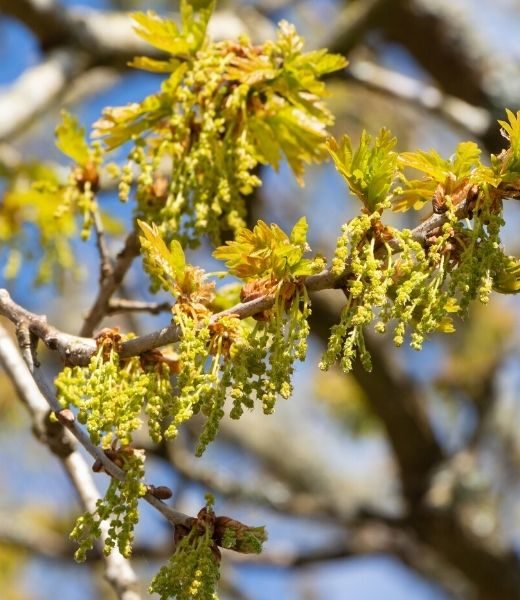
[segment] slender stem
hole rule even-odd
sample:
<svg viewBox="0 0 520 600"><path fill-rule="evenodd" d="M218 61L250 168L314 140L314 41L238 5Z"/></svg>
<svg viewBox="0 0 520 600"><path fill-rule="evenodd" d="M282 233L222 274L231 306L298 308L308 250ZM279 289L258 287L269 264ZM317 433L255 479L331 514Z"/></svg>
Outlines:
<svg viewBox="0 0 520 600"><path fill-rule="evenodd" d="M95 233L96 235L96 243L98 250L100 261L100 286L102 286L105 279L110 278L113 272L113 268L107 246L105 237L105 233L101 215L97 206L92 211L92 215Z"/></svg>
<svg viewBox="0 0 520 600"><path fill-rule="evenodd" d="M156 303L133 300L129 300L122 298L114 298L110 300L108 308L108 314L141 312L147 312L156 315L165 312L170 312L173 305L169 302Z"/></svg>
<svg viewBox="0 0 520 600"><path fill-rule="evenodd" d="M93 335L94 330L109 311L109 304L112 296L120 285L126 273L130 267L133 261L139 255L139 246L137 233L133 230L126 239L124 247L118 255L116 262L110 274L102 279L97 296L93 304L86 317L80 332L81 336L89 337Z"/></svg>

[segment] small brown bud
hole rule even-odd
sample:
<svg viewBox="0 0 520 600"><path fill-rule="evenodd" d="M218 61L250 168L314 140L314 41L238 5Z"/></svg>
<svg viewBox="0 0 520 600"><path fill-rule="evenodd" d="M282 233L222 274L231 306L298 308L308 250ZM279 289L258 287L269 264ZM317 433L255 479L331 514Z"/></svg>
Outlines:
<svg viewBox="0 0 520 600"><path fill-rule="evenodd" d="M97 473L103 471L103 465L100 459L96 459L93 464L92 467L92 471Z"/></svg>
<svg viewBox="0 0 520 600"><path fill-rule="evenodd" d="M158 486L148 485L148 492L157 498L161 500L166 500L172 497L173 493L169 487L165 486Z"/></svg>
<svg viewBox="0 0 520 600"><path fill-rule="evenodd" d="M440 183L435 190L433 195L432 202L433 212L436 214L441 214L445 213L448 209L446 202L445 193L445 187Z"/></svg>
<svg viewBox="0 0 520 600"><path fill-rule="evenodd" d="M67 408L54 412L57 419L63 426L67 427L71 425L75 420L75 416L71 410Z"/></svg>
<svg viewBox="0 0 520 600"><path fill-rule="evenodd" d="M96 164L92 162L88 162L85 166L77 166L74 171L74 177L78 188L81 192L85 191L87 183L90 184L90 188L93 192L97 192L99 189L99 173Z"/></svg>

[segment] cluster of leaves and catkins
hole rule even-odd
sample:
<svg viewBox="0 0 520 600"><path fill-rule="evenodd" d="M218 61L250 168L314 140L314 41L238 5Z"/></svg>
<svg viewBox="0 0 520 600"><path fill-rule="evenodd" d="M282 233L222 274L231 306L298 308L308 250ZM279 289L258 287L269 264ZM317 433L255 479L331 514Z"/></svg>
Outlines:
<svg viewBox="0 0 520 600"><path fill-rule="evenodd" d="M396 141L385 128L374 138L364 131L357 149L353 149L350 138L346 135L339 143L330 140L329 149L337 169L361 204L360 214L343 226L331 268L339 276L346 300L339 323L333 327L326 352L319 366L326 370L339 359L344 370L350 371L354 358L358 355L366 369L371 369L370 355L366 350L363 331L372 322L376 331L382 334L392 325L395 344L400 346L410 331L412 348L420 350L427 334L437 331L448 332L454 331L453 314L464 316L471 301L477 298L487 304L492 289L501 293L516 293L520 291L520 260L504 254L500 240L500 229L504 223L502 213L503 198L520 196L520 115L507 111L508 121L499 122L510 146L497 156L491 155L490 166L481 163L480 150L474 142L461 142L450 159L443 159L435 150L398 153L394 151ZM417 227L414 231L387 226L382 220L384 210L405 211L422 208L426 203L431 203L433 215L428 221L428 227Z"/></svg>
<svg viewBox="0 0 520 600"><path fill-rule="evenodd" d="M325 370L337 361L349 372L356 357L370 370L364 332L371 323L380 334L392 327L395 344L401 345L409 333L413 348L420 349L426 336L435 331L452 332L454 314L463 315L474 297L486 302L492 289L504 293L520 292L520 261L504 254L500 242L503 198L520 196L520 116L509 112L501 125L510 147L483 165L476 143L462 142L447 161L434 152L395 152L396 141L386 129L373 138L365 131L356 149L347 135L339 143L328 137L326 128L333 120L323 103L325 88L319 77L346 66L345 59L322 50L303 53L301 39L290 24L281 23L276 41L254 46L248 39L213 43L205 35L213 1L181 2L182 26L151 13L134 15L139 35L166 54L164 59L136 58L132 66L166 74L159 92L129 106L106 109L93 131L102 140L89 146L77 121L66 113L57 131L57 146L76 163L66 184L52 174L22 191L13 185L0 216L0 242L19 236L24 219L34 219L46 248L61 240L48 263L69 267L70 251L67 241L80 219L84 239L99 216L97 193L102 169L117 179L121 201L134 200L135 224L152 290L170 293L177 336L171 347L128 358L122 350L127 338L115 330L103 330L97 337L97 349L87 367L66 367L55 380L61 406L73 409L93 440L125 473L120 480L113 479L95 513L80 517L73 532L80 560L102 532L102 521L109 521L104 551L117 547L126 556L130 555L138 501L149 489L144 484L144 454L133 446L135 433L145 428L153 442L175 438L180 426L198 413L206 419L196 451L199 456L214 438L228 402L230 417L236 419L258 402L265 413L272 413L277 397L289 398L295 361L305 359L310 305L305 280L327 268L323 258L307 258L307 221L302 217L288 235L280 227L259 221L251 230L244 227L245 199L260 183L255 169L260 163L276 168L284 158L300 182L305 163L321 161L330 155L352 194L361 201L359 214L342 227L328 276L347 298L320 365ZM259 552L266 533L214 514L210 502L188 528L178 528L176 554L154 579L151 589L163 598L214 598L221 546L244 552ZM214 257L227 265L225 275L239 281L216 288L216 276L186 262L185 247L195 247L204 235L216 246ZM408 211L432 202L433 214L426 227L400 230L383 222L384 210ZM111 150L124 146L129 160L122 167L104 164ZM230 240L219 246L224 231Z"/></svg>
<svg viewBox="0 0 520 600"><path fill-rule="evenodd" d="M190 246L197 245L201 235L208 235L213 242L219 242L222 230L237 231L244 226L245 204L243 199L262 183L254 171L258 163L277 167L284 156L300 181L305 163L324 160L326 128L333 118L321 101L326 89L318 77L346 66L344 58L323 51L302 53L303 42L289 23L281 22L276 42L254 45L244 36L238 41L208 42L205 31L214 2L181 2L182 28L151 13L135 15L138 34L169 57L163 60L136 58L131 65L146 70L168 74L158 93L130 106L106 109L95 127L95 134L103 139L106 147L111 150L132 139L133 145L128 164L123 168L120 189L121 198L126 199L135 179L139 218L156 223L162 235L168 240L173 237Z"/></svg>
<svg viewBox="0 0 520 600"><path fill-rule="evenodd" d="M216 516L213 509L214 499L211 495L206 494L206 506L202 508L189 526L177 526L175 533L175 551L167 564L161 568L151 583L150 591L159 595L162 600L173 598L180 600L191 600L195 598L202 600L213 600L217 597L214 590L220 577L219 566L221 558L220 547L246 553L259 553L266 538L264 527L248 527L236 520L220 516Z"/></svg>
<svg viewBox="0 0 520 600"><path fill-rule="evenodd" d="M58 215L78 215L86 238L98 209L96 193L106 154L124 144L129 146L128 163L121 168L108 164L109 176L118 177L120 200L135 199L134 219L140 239L144 270L149 274L152 292L162 290L172 295L172 319L178 330L178 340L166 349L149 351L136 357L122 358L123 343L132 337L121 335L118 330L102 330L97 337L97 349L87 367L66 367L55 380L61 407L73 410L92 438L124 472L122 480L113 480L94 514L87 513L79 519L71 536L80 544L76 557L81 560L102 532L102 521L110 522L105 535L105 553L117 546L124 556L130 555L138 501L149 489L144 483L144 453L134 448L136 431L146 429L153 442L175 438L179 427L197 413L206 418L196 451L199 456L214 438L229 399L229 416L236 419L258 402L266 414L273 411L277 396L290 397L295 360L305 360L310 307L304 279L324 268L323 258L307 258L307 219L300 219L289 234L260 220L252 230L244 228L245 198L261 183L254 171L260 163L277 168L284 157L301 183L304 164L326 159L326 131L333 118L321 102L326 90L318 77L346 65L344 58L321 51L302 53L302 41L290 24L281 23L277 41L255 46L245 37L235 42L210 43L205 30L214 2L181 2L182 27L149 13L135 15L138 34L168 55L164 60L135 58L133 66L168 74L158 93L128 107L106 109L93 132L103 141L90 148L78 123L66 113L57 134L59 148L77 164L59 202ZM215 517L209 504L187 530L177 526L177 549L169 564L155 577L151 589L163 598L213 598L219 570L219 546L242 552L259 552L266 535L263 528L250 528L226 517ZM232 231L232 240L215 249L214 256L227 264L227 273L214 275L188 263L183 248L197 246L203 234L217 245L224 230ZM241 312L244 302L269 297L261 311ZM234 276L240 281L216 289L215 276Z"/></svg>

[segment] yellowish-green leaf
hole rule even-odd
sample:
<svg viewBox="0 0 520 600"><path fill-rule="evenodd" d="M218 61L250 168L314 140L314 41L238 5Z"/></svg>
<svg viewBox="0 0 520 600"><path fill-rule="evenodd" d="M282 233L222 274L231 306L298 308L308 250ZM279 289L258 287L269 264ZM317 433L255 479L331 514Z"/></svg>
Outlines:
<svg viewBox="0 0 520 600"><path fill-rule="evenodd" d="M292 230L290 235L290 239L291 243L304 247L307 242L307 237L308 225L305 215L297 221Z"/></svg>
<svg viewBox="0 0 520 600"><path fill-rule="evenodd" d="M177 25L174 21L162 18L152 11L145 12L147 13L138 12L131 15L133 19L137 24L134 29L138 35L152 46L170 54L174 56L187 57L190 52L190 47L184 36L180 33Z"/></svg>
<svg viewBox="0 0 520 600"><path fill-rule="evenodd" d="M57 126L55 134L56 136L56 145L61 152L73 160L77 164L84 167L90 159L90 153L88 145L85 138L85 129L80 126L76 118L66 111L62 111L62 122Z"/></svg>
<svg viewBox="0 0 520 600"><path fill-rule="evenodd" d="M339 144L334 140L329 140L328 149L337 169L347 182L351 191L361 200L365 207L372 211L382 207L387 200L395 176L397 164L397 154L393 150L397 140L391 135L389 130L383 128L375 139L363 130L358 148L354 151L349 137L345 135Z"/></svg>
<svg viewBox="0 0 520 600"><path fill-rule="evenodd" d="M258 159L264 164L268 164L277 170L281 157L281 150L275 135L270 125L260 118L255 117L251 117L246 124L249 139L254 146L258 155Z"/></svg>
<svg viewBox="0 0 520 600"><path fill-rule="evenodd" d="M320 270L323 261L316 261L303 258L304 253L309 250L306 239L308 225L304 216L294 226L290 237L275 224L269 225L262 221L258 221L253 230L243 229L239 231L234 241L229 241L223 246L218 247L213 254L215 258L225 261L230 273L246 281L256 280L269 277L275 281L310 275Z"/></svg>
<svg viewBox="0 0 520 600"><path fill-rule="evenodd" d="M183 29L183 34L192 52L199 50L205 41L207 27L210 18L213 13L215 6L215 0L181 0L181 13Z"/></svg>
<svg viewBox="0 0 520 600"><path fill-rule="evenodd" d="M329 73L337 71L346 68L349 62L342 55L336 54L329 54L326 49L320 49L310 52L304 53L296 57L292 62L292 66L307 66L313 71L315 75L319 77Z"/></svg>
<svg viewBox="0 0 520 600"><path fill-rule="evenodd" d="M141 57L135 57L128 65L132 67L152 72L161 73L166 73L175 71L179 64L179 61L175 59L165 60L159 60L143 56Z"/></svg>
<svg viewBox="0 0 520 600"><path fill-rule="evenodd" d="M182 285L186 267L186 263L184 254L181 244L176 240L172 240L169 250L159 232L155 224L151 226L142 221L138 220L138 224L144 234L144 239L141 236L141 242L143 245L145 240L149 243L145 245L148 254L162 271L165 274L178 284Z"/></svg>
<svg viewBox="0 0 520 600"><path fill-rule="evenodd" d="M453 165L453 172L457 178L461 178L470 174L472 170L480 164L480 160L481 150L475 142L471 141L467 141L458 144L456 151L451 161Z"/></svg>
<svg viewBox="0 0 520 600"><path fill-rule="evenodd" d="M419 150L414 152L404 152L399 154L398 161L400 166L417 170L423 173L429 177L437 181L444 181L449 174L449 169L446 160L441 157L436 150L425 151Z"/></svg>

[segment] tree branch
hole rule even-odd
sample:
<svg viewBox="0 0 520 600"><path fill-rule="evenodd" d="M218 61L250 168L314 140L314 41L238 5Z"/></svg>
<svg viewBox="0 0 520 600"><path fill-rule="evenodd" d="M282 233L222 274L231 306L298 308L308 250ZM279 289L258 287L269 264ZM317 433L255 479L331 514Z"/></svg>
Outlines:
<svg viewBox="0 0 520 600"><path fill-rule="evenodd" d="M287 490L287 494L280 491L278 483L275 487L265 483L260 487L254 487L247 484L243 484L223 476L213 469L206 468L198 462L192 454L179 443L164 445L157 454L167 459L177 472L190 481L198 483L218 494L232 500L239 500L243 502L254 502L281 513L320 519L330 518L338 525L343 516L338 515L325 496L321 497L314 493L296 492Z"/></svg>
<svg viewBox="0 0 520 600"><path fill-rule="evenodd" d="M112 296L120 285L126 273L130 267L133 261L139 254L139 245L137 233L133 230L127 237L123 248L118 255L115 263L110 272L102 278L98 294L93 304L86 317L80 332L80 336L91 336L99 323L109 311L109 303Z"/></svg>
<svg viewBox="0 0 520 600"><path fill-rule="evenodd" d="M488 110L470 104L456 97L445 94L438 88L407 76L390 70L369 61L357 61L350 64L348 68L343 73L344 78L361 84L371 90L389 95L427 111L440 116L455 126L478 138L484 136L491 126L495 127L495 123ZM491 148L492 152L497 148Z"/></svg>
<svg viewBox="0 0 520 600"><path fill-rule="evenodd" d="M26 322L31 332L43 341L50 350L57 350L64 363L75 365L86 365L96 349L95 341L87 337L79 337L66 334L47 324L46 317L35 315L13 302L6 289L0 289L0 313L17 325L22 321ZM120 284L124 275L139 251L138 241L136 232L132 232L128 237L125 246L119 255L111 275L104 280L97 297L86 319L81 332L82 336L92 335L93 329L109 311L110 298ZM180 339L181 329L175 322L166 327L148 334L123 342L120 356L124 358L141 354L152 349L176 342ZM268 295L254 300L238 304L212 316L212 323L225 316L234 315L243 319L268 309L274 305L274 296ZM348 262L344 272L338 277L330 269L306 278L305 285L309 292L342 288L350 275ZM412 238L423 245L427 243L428 235L447 222L449 217L445 214L433 214L430 218L419 225L412 231ZM461 219L468 210L467 200L459 204L456 210L456 216ZM394 240L387 243L396 253L400 250L399 243Z"/></svg>
<svg viewBox="0 0 520 600"><path fill-rule="evenodd" d="M92 443L88 434L80 427L75 419L62 420L62 423L68 430L93 458L101 463L108 474L115 479L122 480L125 476L124 471L119 467L107 456L103 450ZM38 394L40 410L44 401L46 402L46 411L50 409L57 414L62 410L53 393L38 363L28 366L32 379L27 377L27 371L25 371L25 378L35 382L39 390ZM181 524L186 525L192 523L192 517L171 508L148 492L144 497L146 501L157 509L173 525ZM6 340L10 341L3 328L4 335L0 338L4 346L8 344ZM6 357L13 348L12 341L8 351L4 349L3 353ZM13 362L19 353L15 348ZM16 374L20 377L18 372L13 372L13 381ZM11 376L11 370L7 373ZM15 382L16 386L20 385Z"/></svg>
<svg viewBox="0 0 520 600"><path fill-rule="evenodd" d="M0 10L24 23L35 35L44 49L63 45L82 50L88 54L94 64L107 64L126 68L128 61L139 55L153 56L158 57L164 54L138 37L134 30L134 24L130 15L122 12L95 10L79 7L67 8L51 0L0 0ZM264 19L256 12L251 19L251 11L223 11L215 12L209 26L209 34L217 40L235 38L246 33L259 42L259 33L262 38L270 37L274 28L271 23Z"/></svg>
<svg viewBox="0 0 520 600"><path fill-rule="evenodd" d="M96 502L100 497L93 480L91 471L82 456L75 448L69 436L65 435L62 426L49 420L49 407L32 378L28 368L24 364L16 348L4 328L0 324L0 363L12 381L19 396L31 416L35 433L39 440L47 445L54 455L58 457L70 480L78 494L83 509L93 512L96 510ZM129 563L115 548L109 556L104 557L105 567L105 575L120 600L141 600L136 590L137 578ZM103 522L101 540L106 538L108 531L108 524Z"/></svg>
<svg viewBox="0 0 520 600"><path fill-rule="evenodd" d="M71 81L86 68L88 63L87 58L84 54L66 49L55 49L40 64L24 72L12 85L7 91L0 95L0 142L8 140L26 128L36 117L49 108L58 97L64 93Z"/></svg>
<svg viewBox="0 0 520 600"><path fill-rule="evenodd" d="M407 522L420 540L461 573L477 588L482 600L492 600L496 598L516 600L520 597L520 566L517 555L505 548L496 547L491 539L473 534L462 522L455 503L439 508L430 505L427 492L431 490L432 476L441 466L446 457L436 440L425 410L422 390L407 377L386 356L380 344L367 335L365 340L373 361L373 372L369 375L358 362L354 365L353 374L362 387L374 412L381 420L384 425L398 465L404 494L408 502ZM325 339L335 318L334 311L325 305L320 297L313 301L312 325L315 332Z"/></svg>
<svg viewBox="0 0 520 600"><path fill-rule="evenodd" d="M100 286L102 286L103 282L106 278L112 277L113 273L113 269L105 238L105 233L101 215L99 210L96 206L92 212L93 223L96 239L96 244L98 251L100 263L100 274L99 278Z"/></svg>
<svg viewBox="0 0 520 600"><path fill-rule="evenodd" d="M146 312L155 315L165 312L171 312L172 304L169 302L153 303L134 300L129 300L122 298L114 298L110 300L108 307L107 314L142 312Z"/></svg>
<svg viewBox="0 0 520 600"><path fill-rule="evenodd" d="M331 52L339 51L347 56L351 50L357 46L369 29L373 27L379 17L391 3L390 0L355 0L347 3L327 29L327 32L323 39L318 41L316 47L325 47L329 48Z"/></svg>

